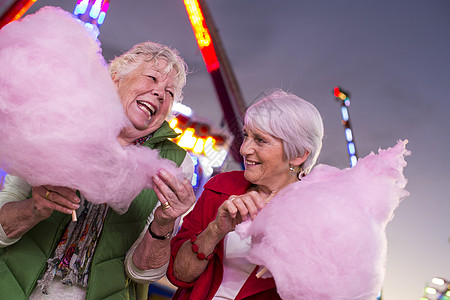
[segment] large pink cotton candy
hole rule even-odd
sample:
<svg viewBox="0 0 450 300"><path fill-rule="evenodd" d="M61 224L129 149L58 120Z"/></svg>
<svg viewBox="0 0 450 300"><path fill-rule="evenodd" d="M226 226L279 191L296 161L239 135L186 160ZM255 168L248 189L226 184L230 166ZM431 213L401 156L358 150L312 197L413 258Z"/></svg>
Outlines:
<svg viewBox="0 0 450 300"><path fill-rule="evenodd" d="M275 279L278 292L283 299L311 300L316 299L362 300L375 299L381 288L384 276L387 246L385 229L401 199L409 195L404 189L407 182L403 175L403 168L407 165L403 157L410 154L405 148L406 142L400 141L395 147L379 151L379 155L371 154L359 161L355 167L342 170L326 165L319 165L307 176L303 180L289 186L275 197L271 201L260 213L254 221L241 224L236 228L241 237L252 236L252 246L249 258L251 262L267 268Z"/></svg>
<svg viewBox="0 0 450 300"><path fill-rule="evenodd" d="M0 30L0 166L8 173L20 176L33 186L46 185L66 186L80 191L93 203L107 203L114 209L121 213L125 212L134 198L142 189L153 187L151 178L161 167L180 177L181 173L173 163L159 158L157 152L146 147L131 146L123 148L116 139L122 127L129 123L108 72L98 43L72 15L58 8L44 7L36 13L16 22L11 23Z"/></svg>

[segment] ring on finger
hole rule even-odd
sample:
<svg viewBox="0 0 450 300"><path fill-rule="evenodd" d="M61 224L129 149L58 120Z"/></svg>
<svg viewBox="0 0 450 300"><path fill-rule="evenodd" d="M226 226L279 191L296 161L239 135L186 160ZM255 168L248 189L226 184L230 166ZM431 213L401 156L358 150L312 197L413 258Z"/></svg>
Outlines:
<svg viewBox="0 0 450 300"><path fill-rule="evenodd" d="M233 201L237 198L235 197L231 197L227 200L232 201Z"/></svg>
<svg viewBox="0 0 450 300"><path fill-rule="evenodd" d="M172 206L168 203L170 202L164 202L166 203L162 203L162 205L161 205L163 210L165 210L171 207Z"/></svg>
<svg viewBox="0 0 450 300"><path fill-rule="evenodd" d="M48 189L45 194L45 198L48 200L51 200L49 198L50 192Z"/></svg>

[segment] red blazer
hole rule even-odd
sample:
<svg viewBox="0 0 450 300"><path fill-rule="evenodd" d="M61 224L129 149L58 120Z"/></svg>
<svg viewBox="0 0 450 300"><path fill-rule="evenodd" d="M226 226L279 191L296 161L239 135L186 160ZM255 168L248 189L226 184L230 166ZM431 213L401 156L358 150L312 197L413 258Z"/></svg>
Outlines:
<svg viewBox="0 0 450 300"><path fill-rule="evenodd" d="M213 298L219 287L222 281L223 273L223 260L224 244L223 239L217 246L217 250L214 256L209 262L205 271L196 281L189 283L177 280L173 274L173 263L178 251L184 242L190 239L193 235L206 229L209 223L215 219L219 206L228 199L230 195L239 195L246 192L251 183L245 180L243 171L234 171L216 175L205 184L203 193L197 202L193 210L185 217L181 228L177 235L171 240L171 256L167 273L168 278L178 289L172 299L183 299L208 300ZM235 299L255 299L268 300L281 299L277 293L275 283L273 278L264 279L255 277L258 267L255 267L252 273L242 287Z"/></svg>

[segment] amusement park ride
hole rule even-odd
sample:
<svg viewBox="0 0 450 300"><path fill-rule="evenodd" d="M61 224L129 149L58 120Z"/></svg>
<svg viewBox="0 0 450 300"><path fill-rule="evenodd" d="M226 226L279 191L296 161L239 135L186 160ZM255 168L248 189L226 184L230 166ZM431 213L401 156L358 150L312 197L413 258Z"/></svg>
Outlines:
<svg viewBox="0 0 450 300"><path fill-rule="evenodd" d="M242 119L246 106L239 87L210 14L205 0L183 0L197 42L203 58L207 71L211 77L224 117L228 129L218 129L209 124L208 120L200 119L195 116L190 108L181 104L174 105L173 110L175 117L168 123L180 135L172 140L188 151L193 159L195 166L195 172L192 184L196 193L200 193L202 185L215 173L220 171L227 158L232 158L236 162L242 165L242 158L238 151L242 140ZM109 0L77 0L73 14L85 23L86 30L97 30L104 23L109 6ZM334 99L341 105L341 113L348 153L351 168L357 164L357 155L353 132L351 127L349 111L350 101L350 93L337 86L333 90ZM0 16L0 29L7 24L21 18L26 12L37 0L19 0L8 2L12 3ZM157 299L169 299L173 292L169 284L159 288L155 285L150 287L150 291L156 287ZM442 285L446 291L441 293L443 298L424 297L420 299L450 299L449 284L446 280ZM439 289L435 286L428 288L427 293L433 293ZM5 174L0 168L0 188Z"/></svg>

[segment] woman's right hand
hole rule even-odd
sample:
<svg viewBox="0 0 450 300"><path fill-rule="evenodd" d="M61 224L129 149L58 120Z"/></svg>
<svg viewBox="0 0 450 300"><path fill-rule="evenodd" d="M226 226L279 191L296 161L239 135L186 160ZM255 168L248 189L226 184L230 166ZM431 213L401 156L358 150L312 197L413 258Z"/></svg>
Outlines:
<svg viewBox="0 0 450 300"><path fill-rule="evenodd" d="M32 197L24 200L8 202L4 204L0 210L0 223L7 237L11 239L15 239L19 238L38 223L51 215L54 210L67 214L71 214L73 210L78 208L80 200L77 196L75 191L71 189L63 187L47 186L32 187Z"/></svg>
<svg viewBox="0 0 450 300"><path fill-rule="evenodd" d="M80 200L75 191L69 188L64 187L48 186L41 186L37 187L32 187L32 193L31 204L32 214L38 219L45 219L49 217L55 209L56 210L66 214L71 214L73 210L78 209Z"/></svg>
<svg viewBox="0 0 450 300"><path fill-rule="evenodd" d="M245 194L237 196L233 195L220 206L214 222L217 234L223 237L230 232L234 230L236 226L250 217L253 221L261 209L266 205L267 199L264 199L257 191L251 191Z"/></svg>

